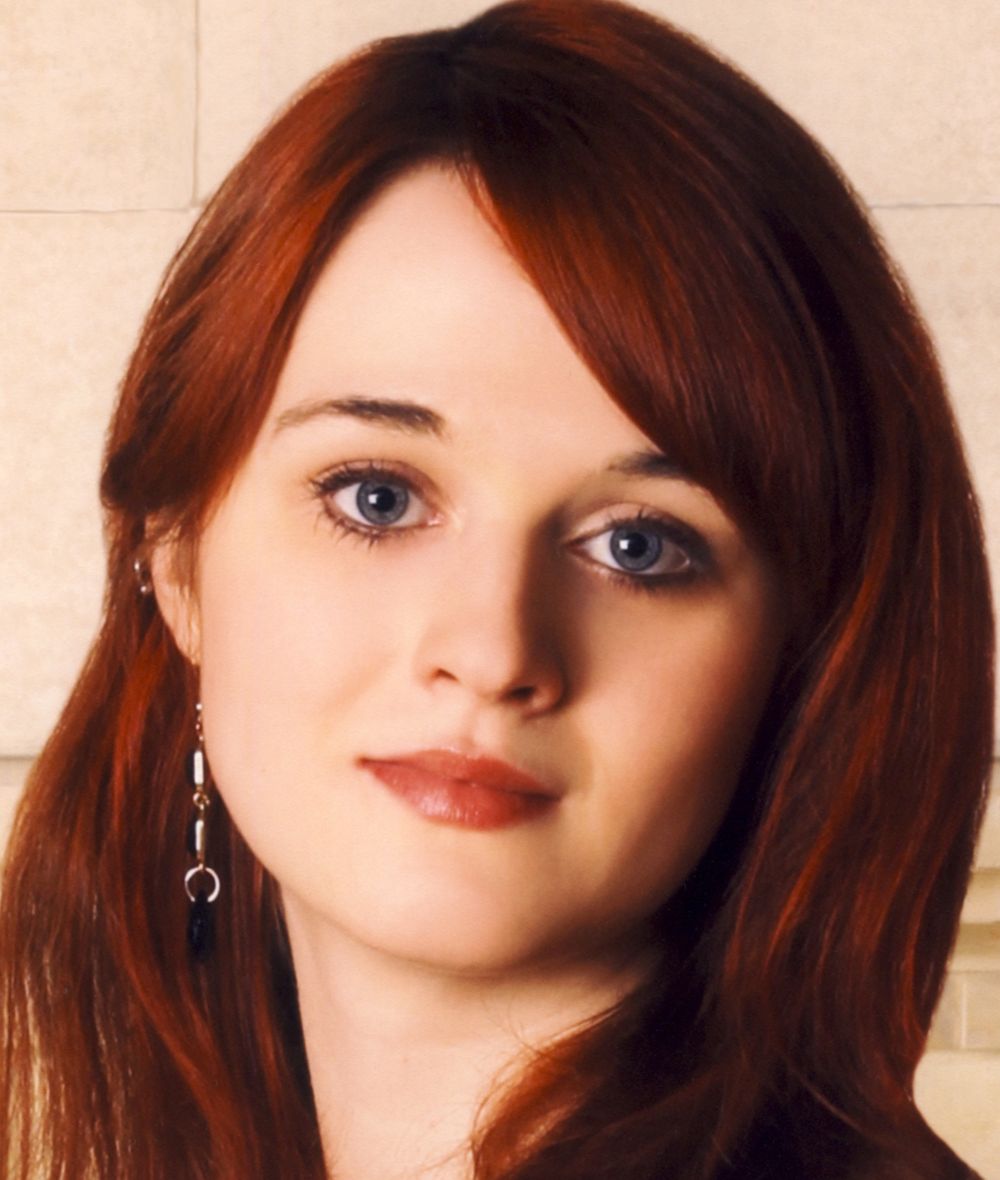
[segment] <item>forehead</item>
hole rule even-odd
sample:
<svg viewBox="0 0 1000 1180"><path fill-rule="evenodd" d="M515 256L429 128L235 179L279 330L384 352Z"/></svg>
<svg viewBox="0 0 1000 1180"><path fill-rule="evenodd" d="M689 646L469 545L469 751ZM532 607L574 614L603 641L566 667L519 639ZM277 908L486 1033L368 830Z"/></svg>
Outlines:
<svg viewBox="0 0 1000 1180"><path fill-rule="evenodd" d="M550 310L476 206L461 179L443 168L426 167L395 182L372 203L329 260L301 314L270 412L272 421L301 403L329 397L384 397L417 402L437 409L458 431L467 419L481 431L514 429L569 441L589 437L606 440L611 447L649 442L612 400L570 344Z"/></svg>

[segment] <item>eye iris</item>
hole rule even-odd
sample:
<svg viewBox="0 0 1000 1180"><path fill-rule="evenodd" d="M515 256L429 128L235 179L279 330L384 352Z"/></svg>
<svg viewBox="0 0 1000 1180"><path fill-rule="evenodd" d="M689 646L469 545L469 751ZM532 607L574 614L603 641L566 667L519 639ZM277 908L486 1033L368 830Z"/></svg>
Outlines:
<svg viewBox="0 0 1000 1180"><path fill-rule="evenodd" d="M399 520L405 513L408 507L409 495L404 487L379 481L366 481L360 484L356 497L357 508L362 516L371 523L380 524L390 524Z"/></svg>
<svg viewBox="0 0 1000 1180"><path fill-rule="evenodd" d="M662 539L652 532L637 530L633 527L619 527L612 533L610 544L613 557L622 568L632 571L644 571L656 564L662 552Z"/></svg>

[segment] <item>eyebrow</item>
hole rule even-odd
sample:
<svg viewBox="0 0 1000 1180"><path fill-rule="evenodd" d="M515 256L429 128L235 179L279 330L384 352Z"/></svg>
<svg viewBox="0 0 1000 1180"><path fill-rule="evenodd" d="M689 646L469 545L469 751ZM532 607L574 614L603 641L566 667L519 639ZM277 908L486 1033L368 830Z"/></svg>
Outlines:
<svg viewBox="0 0 1000 1180"><path fill-rule="evenodd" d="M429 435L442 439L448 438L447 422L441 414L419 403L403 400L350 396L312 400L290 408L279 415L275 422L274 433L326 417L348 417L394 429L406 434ZM637 478L678 479L694 483L689 473L663 453L655 450L644 450L621 455L608 464L606 472Z"/></svg>
<svg viewBox="0 0 1000 1180"><path fill-rule="evenodd" d="M345 416L377 424L409 434L428 435L443 438L447 436L446 423L442 416L429 408L410 401L378 399L356 396L311 401L292 407L279 415L275 422L274 433L328 416Z"/></svg>
<svg viewBox="0 0 1000 1180"><path fill-rule="evenodd" d="M649 450L626 454L612 461L607 467L607 471L628 476L643 478L658 478L677 479L692 483L697 483L686 470L662 452Z"/></svg>

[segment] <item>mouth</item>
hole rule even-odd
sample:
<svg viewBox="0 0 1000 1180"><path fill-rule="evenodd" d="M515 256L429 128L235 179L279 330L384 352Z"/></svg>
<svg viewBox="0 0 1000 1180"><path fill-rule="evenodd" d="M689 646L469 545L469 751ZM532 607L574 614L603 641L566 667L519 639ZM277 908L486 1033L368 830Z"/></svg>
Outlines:
<svg viewBox="0 0 1000 1180"><path fill-rule="evenodd" d="M360 758L358 763L399 798L429 822L480 830L503 828L538 818L554 809L560 798L558 793L535 778L502 761L490 757L461 754L451 750L435 749L384 758Z"/></svg>

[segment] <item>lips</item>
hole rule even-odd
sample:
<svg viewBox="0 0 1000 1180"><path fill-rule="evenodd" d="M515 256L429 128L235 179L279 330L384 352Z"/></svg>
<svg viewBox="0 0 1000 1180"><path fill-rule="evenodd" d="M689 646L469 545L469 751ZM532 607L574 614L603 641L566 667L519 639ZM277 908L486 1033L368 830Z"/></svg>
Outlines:
<svg viewBox="0 0 1000 1180"><path fill-rule="evenodd" d="M436 823L481 830L506 827L540 817L554 808L559 800L559 794L538 780L506 763L489 757L468 755L437 748L383 759L363 758L358 762L386 787L426 819Z"/></svg>

